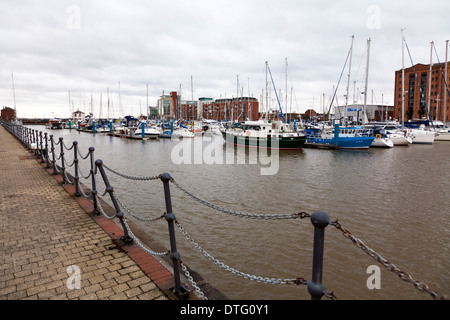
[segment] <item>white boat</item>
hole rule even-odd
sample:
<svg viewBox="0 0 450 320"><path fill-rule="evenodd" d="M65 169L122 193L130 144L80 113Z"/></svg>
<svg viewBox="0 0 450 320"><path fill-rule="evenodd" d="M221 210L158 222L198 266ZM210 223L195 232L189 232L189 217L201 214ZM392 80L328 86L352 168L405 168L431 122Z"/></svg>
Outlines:
<svg viewBox="0 0 450 320"><path fill-rule="evenodd" d="M410 129L410 131L412 138L412 143L415 144L433 144L434 142L436 133L434 131L426 130L422 127L417 129L416 128L412 129Z"/></svg>
<svg viewBox="0 0 450 320"><path fill-rule="evenodd" d="M154 139L158 138L161 133L160 132L160 131L153 126L148 122L141 122L137 127L135 131L134 132L134 136L142 137L142 125L144 125L144 136L147 138Z"/></svg>
<svg viewBox="0 0 450 320"><path fill-rule="evenodd" d="M435 140L438 141L450 141L450 128L444 125L445 124L441 121L435 121L434 123L433 121L434 129L435 133L436 131Z"/></svg>
<svg viewBox="0 0 450 320"><path fill-rule="evenodd" d="M399 130L395 130L387 133L387 134L395 146L409 146L411 143L412 145L412 138L404 131Z"/></svg>
<svg viewBox="0 0 450 320"><path fill-rule="evenodd" d="M185 138L193 138L195 135L195 133L185 128L177 128L179 129L174 129L172 133L172 137Z"/></svg>
<svg viewBox="0 0 450 320"><path fill-rule="evenodd" d="M391 148L394 147L394 144L390 137L386 135L382 135L378 134L375 137L375 138L370 146L371 147L387 148Z"/></svg>

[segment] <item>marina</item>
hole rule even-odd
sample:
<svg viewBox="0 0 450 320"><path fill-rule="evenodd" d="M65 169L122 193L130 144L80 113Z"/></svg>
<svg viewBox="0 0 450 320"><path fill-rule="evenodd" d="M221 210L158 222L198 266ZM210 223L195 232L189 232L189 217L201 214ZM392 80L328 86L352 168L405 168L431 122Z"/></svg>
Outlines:
<svg viewBox="0 0 450 320"><path fill-rule="evenodd" d="M278 156L278 169L274 175L262 176L259 169L268 165L260 160L263 150L231 148L220 135L196 136L192 139L157 139L138 141L117 138L103 134L87 134L73 129L54 131L41 126L30 126L64 138L67 145L76 140L86 151L89 146L95 147L95 156L111 168L131 176L150 176L168 172L180 184L202 199L231 210L264 214L325 211L333 221L337 220L381 256L437 291L448 295L450 278L448 259L449 244L447 195L450 185L446 161L450 155L448 142L436 141L431 145L412 144L408 147L324 150L306 148L299 150L280 150ZM310 223L298 220L263 221L230 216L203 206L174 187L172 193L175 214L193 240L219 260L237 270L253 275L280 278L310 277L312 227ZM330 225L325 235L324 282L328 291L333 291L338 299L428 299L427 295L400 279L363 252ZM185 262L215 287L232 299L309 299L308 291L302 286L284 286L260 283L239 277L222 269L204 257L178 234L180 255ZM108 176L119 199L132 211L151 218L165 211L161 189L150 183L124 179L112 174ZM166 225L156 222L139 225L150 235L167 246ZM373 265L381 266L381 289L375 290L367 288L368 268ZM182 142L191 147L193 161L178 163L173 152ZM222 150L224 158L234 159L232 163L206 164L205 158L213 150ZM199 145L202 152L201 162L194 154ZM80 169L84 177L90 170L84 164Z"/></svg>

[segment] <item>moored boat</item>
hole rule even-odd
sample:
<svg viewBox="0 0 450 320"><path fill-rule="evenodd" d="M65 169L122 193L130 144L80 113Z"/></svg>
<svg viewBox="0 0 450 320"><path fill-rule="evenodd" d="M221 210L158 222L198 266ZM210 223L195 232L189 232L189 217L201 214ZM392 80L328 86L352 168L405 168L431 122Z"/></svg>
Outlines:
<svg viewBox="0 0 450 320"><path fill-rule="evenodd" d="M49 121L46 125L47 128L50 129L63 129L62 120L57 118L53 118L49 120Z"/></svg>
<svg viewBox="0 0 450 320"><path fill-rule="evenodd" d="M324 130L320 131L311 131L307 138L307 142L308 146L314 147L316 145L321 145L333 147L341 149L365 149L369 148L375 139L372 130L364 129L360 126L353 127L340 127L335 136L335 129Z"/></svg>
<svg viewBox="0 0 450 320"><path fill-rule="evenodd" d="M247 147L251 147L286 150L295 150L302 149L306 141L306 135L302 132L291 129L289 125L280 121L269 121L261 119L256 121L244 121L241 128L221 129L222 136L226 141L237 145L241 145Z"/></svg>

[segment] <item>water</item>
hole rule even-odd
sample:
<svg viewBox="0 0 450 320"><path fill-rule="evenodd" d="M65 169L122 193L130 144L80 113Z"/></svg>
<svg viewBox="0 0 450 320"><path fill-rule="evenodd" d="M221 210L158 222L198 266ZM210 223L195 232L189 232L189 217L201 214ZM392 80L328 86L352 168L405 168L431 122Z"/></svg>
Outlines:
<svg viewBox="0 0 450 320"><path fill-rule="evenodd" d="M306 149L298 151L280 151L276 175L261 175L261 168L268 167L253 150L238 150L231 148L218 137L202 144L209 154L214 147L233 160L233 164L224 160L222 164L195 164L192 156L190 164L177 164L181 153L173 154L172 150L181 146L179 140L164 139L143 141L123 139L99 134L94 135L73 130L48 131L56 137L62 136L68 147L74 139L79 142L80 151L84 156L90 146L95 147L95 158L103 160L109 167L131 176L153 176L167 171L180 184L199 197L228 209L265 214L325 211L333 221L338 219L342 226L376 252L399 268L443 295L450 296L449 231L449 212L450 178L448 163L450 156L450 143L438 141L431 145L415 145L387 149L351 150L326 150ZM258 220L242 218L216 211L197 202L171 184L173 209L179 222L200 246L226 265L247 274L272 278L311 278L313 229L309 219L281 220ZM325 230L325 247L323 281L328 291L333 291L338 299L432 299L429 294L418 291L412 284L403 281L357 247L335 227L329 225ZM199 252L178 231L177 245L183 261L231 299L311 299L305 285L291 286L260 283L239 277L216 265ZM108 177L119 199L133 212L146 217L160 216L165 210L162 181L138 181L123 179L107 171ZM166 220L148 223L135 222L169 249ZM380 289L368 289L366 282L371 274L367 273L367 268L372 265L380 266ZM87 175L89 166L86 160L81 162L83 174ZM90 187L90 180L80 180ZM44 131L42 126L31 127ZM69 150L64 154L73 156Z"/></svg>

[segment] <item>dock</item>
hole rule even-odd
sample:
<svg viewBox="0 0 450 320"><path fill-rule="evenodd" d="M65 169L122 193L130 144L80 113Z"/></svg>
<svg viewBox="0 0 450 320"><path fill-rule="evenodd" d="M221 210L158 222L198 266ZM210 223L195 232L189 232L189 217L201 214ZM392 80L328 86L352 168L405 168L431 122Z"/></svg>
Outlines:
<svg viewBox="0 0 450 320"><path fill-rule="evenodd" d="M2 222L2 231L0 235L0 300L177 300L169 290L173 283L173 276L167 263L147 254L135 244L127 245L120 239L124 231L113 221L92 213L92 203L87 199L74 196L74 186L67 184L61 184L62 175L55 175L17 140L0 125L0 211Z"/></svg>

